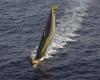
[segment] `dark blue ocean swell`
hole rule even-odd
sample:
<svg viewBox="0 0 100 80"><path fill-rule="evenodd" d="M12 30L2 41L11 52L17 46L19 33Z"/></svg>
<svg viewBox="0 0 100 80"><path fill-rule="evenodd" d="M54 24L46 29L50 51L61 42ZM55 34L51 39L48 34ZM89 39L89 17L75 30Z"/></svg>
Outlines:
<svg viewBox="0 0 100 80"><path fill-rule="evenodd" d="M100 80L100 52L100 9L100 5L99 7L100 1L98 0L94 0L96 1L90 0L88 4L88 0L64 0L60 1L56 0L9 0L0 0L0 80ZM78 22L81 26L75 33L79 34L80 36L75 37L71 38L77 40L73 42L66 42L66 45L61 48L57 49L57 50L56 54L52 54L53 56L52 58L46 59L42 62L42 63L37 69L33 69L32 67L30 55L31 55L31 48L37 46L40 40L42 33L44 29L44 25L48 17L49 10L51 5L51 4L55 3L59 6L58 7L57 19L59 19L65 14L72 16L73 14L74 9L81 5L82 6L88 8L84 11L87 15L80 17L83 19L82 22ZM90 7L88 7L84 6L86 5L82 5L79 3L84 3ZM70 12L65 13L63 12L67 9ZM57 22L58 25L61 22ZM75 25L74 23L73 21L73 25Z"/></svg>

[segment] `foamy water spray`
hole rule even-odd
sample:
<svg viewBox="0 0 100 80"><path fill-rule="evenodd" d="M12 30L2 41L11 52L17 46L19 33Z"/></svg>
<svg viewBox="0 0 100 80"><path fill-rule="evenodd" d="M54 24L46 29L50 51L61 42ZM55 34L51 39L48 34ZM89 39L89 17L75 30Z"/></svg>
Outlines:
<svg viewBox="0 0 100 80"><path fill-rule="evenodd" d="M57 51L57 49L65 47L63 46L66 45L68 41L76 41L70 38L71 37L79 36L80 35L73 33L80 28L81 28L81 24L80 24L82 21L83 20L82 17L88 15L84 12L88 9L88 6L86 4L87 0L80 0L80 1L76 1L76 4L78 2L78 5L76 6L69 6L69 8L66 8L64 14L61 18L62 19L60 19L56 21L60 23L56 25L59 27L57 27L57 31L51 45L49 47L47 51L47 55L43 58L48 58L52 57L51 54L55 54ZM32 53L32 56L34 56L34 52L35 54L37 49L36 47L35 49Z"/></svg>

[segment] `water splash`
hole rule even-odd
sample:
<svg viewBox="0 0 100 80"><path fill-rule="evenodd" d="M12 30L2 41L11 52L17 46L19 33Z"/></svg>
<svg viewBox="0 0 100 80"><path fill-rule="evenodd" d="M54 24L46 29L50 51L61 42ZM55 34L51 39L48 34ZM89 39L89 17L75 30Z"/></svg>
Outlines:
<svg viewBox="0 0 100 80"><path fill-rule="evenodd" d="M61 18L56 21L60 24L56 24L58 25L56 34L53 40L51 45L49 47L47 51L47 55L42 59L47 58L49 58L53 56L50 54L56 54L57 50L57 49L65 47L63 46L66 45L68 41L76 41L70 38L72 37L79 36L79 35L75 33L75 31L81 28L81 24L79 24L83 21L82 17L88 15L84 12L88 9L87 3L86 5L86 0L82 1L84 0L81 0L79 1L77 7L76 5L72 6L74 5L69 6L69 8L66 7L64 14ZM34 51L33 53L35 53Z"/></svg>

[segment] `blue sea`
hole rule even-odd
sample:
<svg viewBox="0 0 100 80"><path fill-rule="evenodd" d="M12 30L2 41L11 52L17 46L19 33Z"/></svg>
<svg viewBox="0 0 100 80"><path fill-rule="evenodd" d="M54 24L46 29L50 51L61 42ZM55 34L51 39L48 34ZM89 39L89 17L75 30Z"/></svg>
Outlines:
<svg viewBox="0 0 100 80"><path fill-rule="evenodd" d="M0 0L0 80L100 80L100 0ZM53 4L56 4L58 8L56 18L57 27L56 33L51 45L49 46L46 57L45 58L39 66L35 69L32 67L31 60L32 48L36 48L38 45L45 27L45 25L49 15L50 9Z"/></svg>

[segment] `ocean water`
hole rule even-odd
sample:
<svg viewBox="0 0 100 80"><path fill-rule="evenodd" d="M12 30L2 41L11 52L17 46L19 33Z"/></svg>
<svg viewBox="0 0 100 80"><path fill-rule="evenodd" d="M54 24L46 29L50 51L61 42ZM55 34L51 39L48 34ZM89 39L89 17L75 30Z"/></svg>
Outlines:
<svg viewBox="0 0 100 80"><path fill-rule="evenodd" d="M100 80L100 4L99 6L100 2L99 0L0 0L0 80ZM32 66L31 61L31 54L32 48L38 46L39 43L45 26L44 26L48 18L49 11L52 4L57 4L58 8L57 13L57 30L56 34L52 43L48 49L47 54L45 58L39 66L35 70Z"/></svg>

